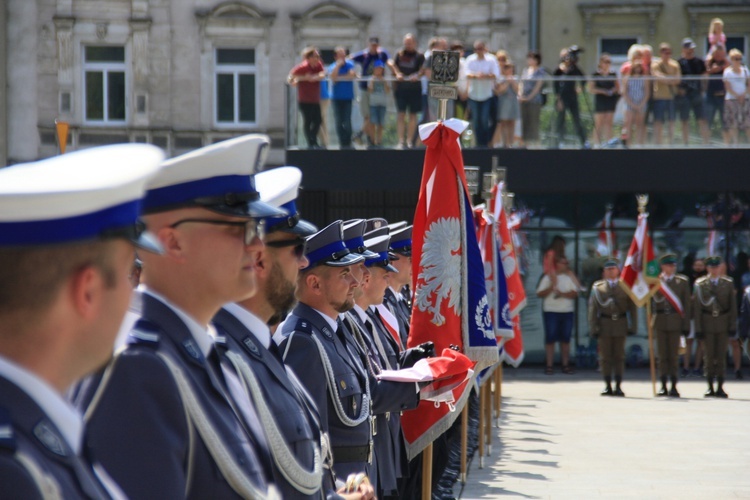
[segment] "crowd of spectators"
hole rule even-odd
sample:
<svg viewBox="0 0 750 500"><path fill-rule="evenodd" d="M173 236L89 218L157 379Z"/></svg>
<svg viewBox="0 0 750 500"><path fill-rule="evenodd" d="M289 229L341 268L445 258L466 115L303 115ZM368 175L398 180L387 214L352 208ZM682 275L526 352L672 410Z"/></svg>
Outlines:
<svg viewBox="0 0 750 500"><path fill-rule="evenodd" d="M657 55L650 45L633 44L627 52L627 60L615 69L611 54L601 53L596 68L588 78L578 64L581 49L575 45L561 49L558 65L551 71L544 69L540 53L528 52L524 67L515 64L505 50L492 51L482 39L474 41L470 55L464 57L464 44L438 37L430 39L423 54L415 35L404 35L402 47L392 55L380 46L378 37L372 36L366 49L348 55L342 46L334 51L335 62L326 67L321 63L319 51L314 47L305 48L302 54L303 61L291 70L288 81L296 87L303 132L309 148L328 147L325 116L332 101L339 148L352 148L356 144L373 148L382 147L387 117L385 112L390 102L396 111L394 146L400 149L419 146L417 124L437 119L437 102L427 95L432 50L455 50L461 53L457 101L449 104L448 115L468 120L472 125L464 137L466 145L478 147L541 147L543 135L551 147L564 147L571 143L566 134L566 122L569 115L581 148L675 144L675 121L680 121L682 144L711 144L713 131L718 130L725 145L738 145L743 138L750 142L750 73L738 48L728 49L721 19L711 20L707 38L709 49L705 60L696 55L696 43L689 37L680 41L680 59L673 58L672 46L666 42L659 43ZM352 131L352 110L355 99L359 104L360 130ZM542 111L549 98L552 105L548 121L542 122ZM691 138L693 125L700 139ZM351 80L359 80L357 93ZM615 123L621 123L620 134L615 129Z"/></svg>

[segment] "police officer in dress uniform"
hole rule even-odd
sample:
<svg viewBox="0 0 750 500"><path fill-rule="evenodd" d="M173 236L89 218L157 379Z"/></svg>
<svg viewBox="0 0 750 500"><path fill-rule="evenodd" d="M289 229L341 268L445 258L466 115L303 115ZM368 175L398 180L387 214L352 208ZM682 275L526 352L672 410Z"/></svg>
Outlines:
<svg viewBox="0 0 750 500"><path fill-rule="evenodd" d="M383 324L381 314L391 314L382 306L384 291L388 285L387 276L397 271L392 265L389 253L389 235L381 235L364 241L366 248L374 255L365 259L365 278L360 292L355 294L355 305L347 314L347 325L368 355L368 369L376 374L382 370L395 370L412 366L417 360L434 355L434 348L430 342L407 350L401 350L395 318L390 319L396 329L392 335ZM408 468L400 422L400 413L387 411L376 415L377 433L374 437L375 453L377 461L378 483L379 487L378 498L398 497L398 480L408 474ZM418 391L419 387L412 384L413 390Z"/></svg>
<svg viewBox="0 0 750 500"><path fill-rule="evenodd" d="M255 268L262 245L256 218L285 215L283 211L261 202L251 175L261 163L269 143L267 136L248 135L218 143L164 162L159 174L149 184L144 203L147 221L165 248L165 256L142 255L143 275L138 294L142 303L140 316L129 336L126 348L117 354L100 377L81 387L76 402L86 411L93 448L130 498L254 498L277 497L277 491L268 484L273 476L268 443L253 405L239 406L231 396L241 392L241 381L231 365L220 358L226 347L216 336L210 321L224 304L245 299L256 292Z"/></svg>
<svg viewBox="0 0 750 500"><path fill-rule="evenodd" d="M413 385L377 380L366 366L367 356L338 316L352 308L354 301L354 291L359 283L351 267L363 261L363 257L352 253L345 247L342 221L336 221L308 239L305 252L310 264L300 272L298 280L298 305L282 326L283 339L280 345L286 363L299 371L319 375L305 377L302 381L318 406L325 431L329 432L332 447L335 473L339 477L365 470L374 484L378 475L372 457L372 436L377 424L373 415L412 408L418 404L418 395Z"/></svg>
<svg viewBox="0 0 750 500"><path fill-rule="evenodd" d="M146 181L157 172L164 153L150 145L116 145L70 153L42 161L0 169L0 497L22 499L62 498L75 499L125 498L121 490L88 447L82 415L63 397L67 390L82 377L100 368L110 358L119 323L125 314L132 289L129 280L135 257L133 244L149 251L162 251L159 245L147 234L138 218Z"/></svg>
<svg viewBox="0 0 750 500"><path fill-rule="evenodd" d="M728 341L728 337L735 334L737 326L737 304L733 279L727 276L722 276L720 268L721 258L717 256L711 256L706 259L708 274L696 280L693 292L693 306L696 336L704 342L704 373L708 383L708 389L703 396L710 397L728 398L728 396L723 387L726 368L726 360ZM718 383L715 391L713 386L714 377Z"/></svg>
<svg viewBox="0 0 750 500"><path fill-rule="evenodd" d="M391 251L399 258L391 263L399 272L388 274L389 286L385 292L384 302L393 315L397 318L401 334L402 345L406 347L409 331L411 312L411 306L410 299L402 293L412 283L412 262L411 257L412 239L412 226L407 226L393 228L396 224L389 226L392 230L390 243Z"/></svg>
<svg viewBox="0 0 750 500"><path fill-rule="evenodd" d="M604 262L604 279L595 282L592 287L592 292L589 299L588 316L591 335L599 339L600 361L603 376L606 386L600 395L617 396L624 396L621 385L624 369L626 336L634 334L636 330L637 318L637 308L624 290L619 286L619 276L620 272L617 260L611 259ZM616 385L614 391L611 385L613 372Z"/></svg>
<svg viewBox="0 0 750 500"><path fill-rule="evenodd" d="M679 393L676 388L678 375L680 337L689 335L691 314L690 309L692 300L689 279L681 274L676 274L677 256L671 253L667 253L660 258L662 289L653 296L652 303L653 318L659 358L659 367L661 382L661 388L657 395L662 396L680 397ZM675 308L662 288L668 287L672 294L679 302L683 309L682 314ZM669 376L671 383L671 389L667 391L667 380Z"/></svg>

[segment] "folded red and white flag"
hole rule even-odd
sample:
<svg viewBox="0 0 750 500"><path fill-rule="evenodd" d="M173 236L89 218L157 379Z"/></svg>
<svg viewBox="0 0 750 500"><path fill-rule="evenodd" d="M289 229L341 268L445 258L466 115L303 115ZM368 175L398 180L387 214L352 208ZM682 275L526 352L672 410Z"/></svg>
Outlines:
<svg viewBox="0 0 750 500"><path fill-rule="evenodd" d="M398 370L383 370L378 374L377 379L404 382L434 382L420 390L420 396L421 400L437 401L449 403L454 403L453 390L469 379L473 374L476 363L464 355L451 349L445 348L440 356L418 360L412 367Z"/></svg>

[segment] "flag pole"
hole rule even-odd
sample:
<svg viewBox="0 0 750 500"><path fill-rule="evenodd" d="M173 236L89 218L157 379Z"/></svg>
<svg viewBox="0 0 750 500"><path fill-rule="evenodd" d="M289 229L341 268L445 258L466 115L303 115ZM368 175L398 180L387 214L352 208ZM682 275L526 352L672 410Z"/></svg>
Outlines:
<svg viewBox="0 0 750 500"><path fill-rule="evenodd" d="M502 393L503 371L503 365L502 361L498 363L495 372L495 427L500 428L501 404Z"/></svg>
<svg viewBox="0 0 750 500"><path fill-rule="evenodd" d="M649 297L646 304L648 342L649 352L650 372L652 384L653 395L656 396L657 393L656 388L655 357L654 352L653 331L651 301L650 297ZM638 213L642 214L646 212L646 208L649 196L646 194L636 195L638 206Z"/></svg>
<svg viewBox="0 0 750 500"><path fill-rule="evenodd" d="M458 94L455 84L458 79L458 72L460 53L456 51L433 51L431 59L431 79L429 87L429 96L439 100L439 111L438 122L446 121L447 109L447 103L449 99L457 100ZM432 496L431 488L432 479L433 446L431 442L423 451L422 476L422 500L430 500ZM445 85L451 82L455 85Z"/></svg>
<svg viewBox="0 0 750 500"><path fill-rule="evenodd" d="M462 410L461 421L461 451L460 464L459 479L462 484L466 484L467 476L467 457L468 435L468 404L466 404Z"/></svg>
<svg viewBox="0 0 750 500"><path fill-rule="evenodd" d="M486 384L485 405L485 438L487 447L486 452L487 457L491 455L492 445L492 420L493 422L492 413L492 382L494 375L492 377L488 377Z"/></svg>

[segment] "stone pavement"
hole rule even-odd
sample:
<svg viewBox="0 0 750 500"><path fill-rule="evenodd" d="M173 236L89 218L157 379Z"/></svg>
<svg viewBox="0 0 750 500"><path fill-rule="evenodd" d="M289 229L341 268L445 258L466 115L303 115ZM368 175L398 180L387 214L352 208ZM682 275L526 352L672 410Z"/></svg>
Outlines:
<svg viewBox="0 0 750 500"><path fill-rule="evenodd" d="M500 428L494 428L491 456L484 458L484 468L480 469L478 455L473 458L466 486L456 483L454 490L458 499L516 498L699 499L750 498L750 380L728 379L725 386L729 400L703 398L706 387L704 379L696 377L681 379L678 386L682 399L654 398L648 369L627 370L623 384L625 398L599 396L604 385L595 371L582 371L573 375L544 375L540 367L506 368L504 372L503 394Z"/></svg>

